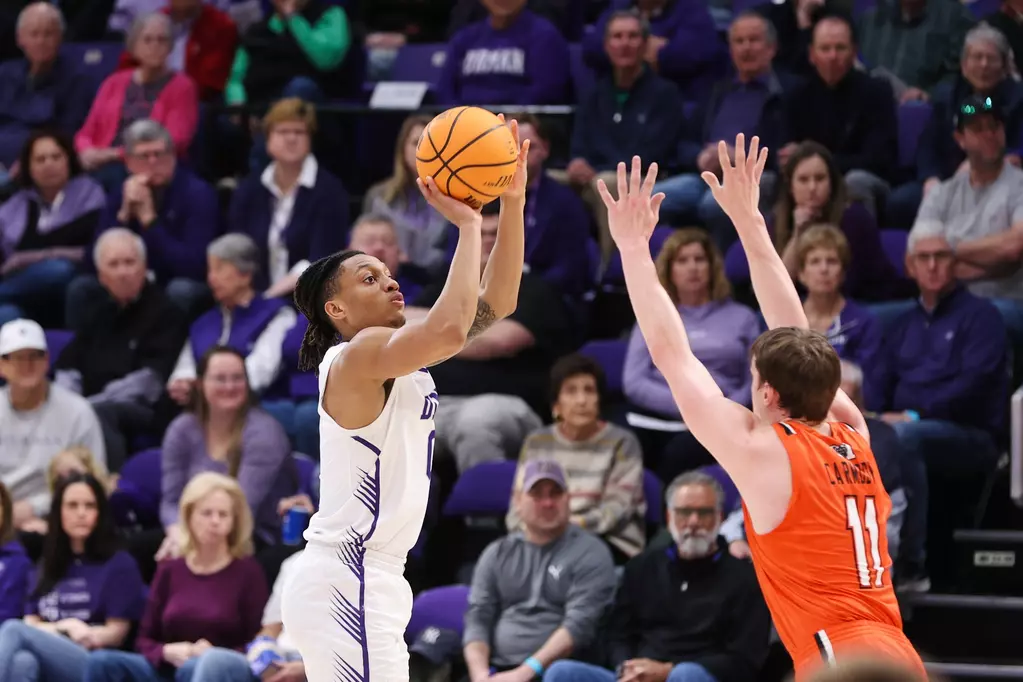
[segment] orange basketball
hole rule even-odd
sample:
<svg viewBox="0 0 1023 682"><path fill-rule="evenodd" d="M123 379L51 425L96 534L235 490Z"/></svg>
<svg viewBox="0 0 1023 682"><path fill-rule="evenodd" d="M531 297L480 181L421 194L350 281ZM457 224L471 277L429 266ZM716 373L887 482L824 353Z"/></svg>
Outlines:
<svg viewBox="0 0 1023 682"><path fill-rule="evenodd" d="M494 114L482 108L463 106L450 109L436 116L425 129L417 146L416 157L417 172L420 178L432 176L440 191L477 209L499 197L511 183L516 169L518 150L510 129Z"/></svg>

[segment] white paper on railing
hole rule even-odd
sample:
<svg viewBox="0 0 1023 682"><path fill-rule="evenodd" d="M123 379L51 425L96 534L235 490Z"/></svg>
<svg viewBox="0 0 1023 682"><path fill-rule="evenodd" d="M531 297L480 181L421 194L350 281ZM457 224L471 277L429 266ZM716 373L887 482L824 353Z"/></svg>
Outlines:
<svg viewBox="0 0 1023 682"><path fill-rule="evenodd" d="M380 82L375 86L369 102L370 109L415 110L419 108L429 88L429 84L425 82Z"/></svg>
<svg viewBox="0 0 1023 682"><path fill-rule="evenodd" d="M685 423L678 421L662 419L631 412L626 412L626 420L629 425L635 428L640 428L648 430L667 432L684 432L689 430Z"/></svg>

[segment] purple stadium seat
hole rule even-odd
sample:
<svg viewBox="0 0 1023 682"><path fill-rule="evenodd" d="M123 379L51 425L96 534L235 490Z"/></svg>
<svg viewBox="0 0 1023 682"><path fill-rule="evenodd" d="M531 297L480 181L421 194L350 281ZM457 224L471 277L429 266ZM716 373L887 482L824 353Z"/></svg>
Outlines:
<svg viewBox="0 0 1023 682"><path fill-rule="evenodd" d="M97 89L104 79L114 72L117 68L124 46L122 42L101 42L97 43L65 43L61 52L73 62L80 65L82 74L90 80L93 87Z"/></svg>
<svg viewBox="0 0 1023 682"><path fill-rule="evenodd" d="M590 92L596 83L597 77L595 73L585 62L582 49L582 45L578 43L574 43L569 45L569 61L570 75L572 80L574 93L576 102L581 102L586 95Z"/></svg>
<svg viewBox="0 0 1023 682"><path fill-rule="evenodd" d="M45 330L45 335L51 367L54 364L64 349L73 339L74 333L68 330Z"/></svg>
<svg viewBox="0 0 1023 682"><path fill-rule="evenodd" d="M854 17L858 17L869 10L873 9L877 4L877 0L854 0L853 7L853 11Z"/></svg>
<svg viewBox="0 0 1023 682"><path fill-rule="evenodd" d="M898 106L898 143L899 165L904 168L911 168L915 166L917 150L920 136L930 117L932 109L929 103L915 102Z"/></svg>
<svg viewBox="0 0 1023 682"><path fill-rule="evenodd" d="M880 235L882 246L886 255L892 264L901 275L905 275L905 256L907 248L908 234L906 231L894 229L885 229L880 231Z"/></svg>
<svg viewBox="0 0 1023 682"><path fill-rule="evenodd" d="M578 351L583 355L597 362L605 372L608 392L612 394L620 394L622 389L622 379L624 362L628 343L625 339L612 339L610 340L594 340L587 343Z"/></svg>
<svg viewBox="0 0 1023 682"><path fill-rule="evenodd" d="M400 49L393 65L390 80L402 82L424 82L429 84L431 88L435 87L439 80L446 55L446 45L442 43L432 43L428 44L407 44Z"/></svg>
<svg viewBox="0 0 1023 682"><path fill-rule="evenodd" d="M464 616L467 609L470 590L468 585L451 585L422 591L414 600L412 613L405 634L406 642L412 642L425 629L430 626L456 632L461 636L464 629Z"/></svg>
<svg viewBox="0 0 1023 682"><path fill-rule="evenodd" d="M723 508L726 515L731 512L739 502L739 494L734 484L728 475L720 465L715 464L702 467L698 470L713 477L721 486L724 492L724 501Z"/></svg>
<svg viewBox="0 0 1023 682"><path fill-rule="evenodd" d="M981 20L998 11L1001 5L1001 0L976 0L967 3L968 8L975 19Z"/></svg>
<svg viewBox="0 0 1023 682"><path fill-rule="evenodd" d="M496 461L480 463L463 472L456 482L443 508L443 515L450 517L471 516L504 515L508 511L517 465L517 461Z"/></svg>
<svg viewBox="0 0 1023 682"><path fill-rule="evenodd" d="M161 451L158 447L137 453L130 457L121 470L117 488L111 496L110 502L115 521L122 527L141 525L145 527L159 524L159 508L161 496L162 469L161 462Z"/></svg>
<svg viewBox="0 0 1023 682"><path fill-rule="evenodd" d="M317 376L310 372L299 372L295 371L290 377L289 390L290 396L294 399L301 400L318 397L318 383Z"/></svg>
<svg viewBox="0 0 1023 682"><path fill-rule="evenodd" d="M725 271L727 279L733 283L741 283L750 281L750 274L748 262L745 252L740 242L736 241L729 248L725 256Z"/></svg>
<svg viewBox="0 0 1023 682"><path fill-rule="evenodd" d="M653 526L661 526L664 522L664 512L663 485L659 478L651 471L644 469L643 476L643 485L644 495L646 502L646 509L645 520L648 525Z"/></svg>
<svg viewBox="0 0 1023 682"><path fill-rule="evenodd" d="M318 506L318 495L316 494L319 487L318 482L314 479L318 475L317 464L313 459L300 453L292 453L292 459L298 474L299 487L297 492L307 494L313 502L314 506Z"/></svg>
<svg viewBox="0 0 1023 682"><path fill-rule="evenodd" d="M620 255L616 249L612 254L602 280L602 285L613 287L624 285L624 274L622 268L622 264ZM650 247L652 256L656 258L667 237L674 233L674 228L669 226L659 226L655 228L650 240Z"/></svg>

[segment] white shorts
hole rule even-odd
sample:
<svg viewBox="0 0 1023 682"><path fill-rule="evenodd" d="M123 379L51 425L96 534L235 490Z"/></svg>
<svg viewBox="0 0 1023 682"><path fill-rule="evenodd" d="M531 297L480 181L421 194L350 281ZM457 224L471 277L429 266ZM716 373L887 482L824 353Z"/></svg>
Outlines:
<svg viewBox="0 0 1023 682"><path fill-rule="evenodd" d="M282 613L284 629L297 647L304 662L308 682L409 682L409 658L404 635L412 610L412 591L404 576L404 559L367 550L360 566L343 560L337 548L310 542L296 563L292 577L284 587L282 598Z"/></svg>

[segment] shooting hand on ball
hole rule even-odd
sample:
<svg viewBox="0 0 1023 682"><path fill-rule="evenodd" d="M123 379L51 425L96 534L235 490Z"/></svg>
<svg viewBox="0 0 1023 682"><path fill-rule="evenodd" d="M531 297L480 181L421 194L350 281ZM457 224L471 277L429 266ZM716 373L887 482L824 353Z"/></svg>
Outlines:
<svg viewBox="0 0 1023 682"><path fill-rule="evenodd" d="M524 200L528 183L527 164L530 141L520 142L518 121L513 119L509 124L517 148L519 149L515 172L512 180L501 196L501 200ZM499 119L504 121L504 114L498 114Z"/></svg>
<svg viewBox="0 0 1023 682"><path fill-rule="evenodd" d="M421 192L431 206L450 222L460 229L472 226L480 226L482 219L480 213L465 203L449 196L440 191L432 177L424 179L417 179L417 184Z"/></svg>

